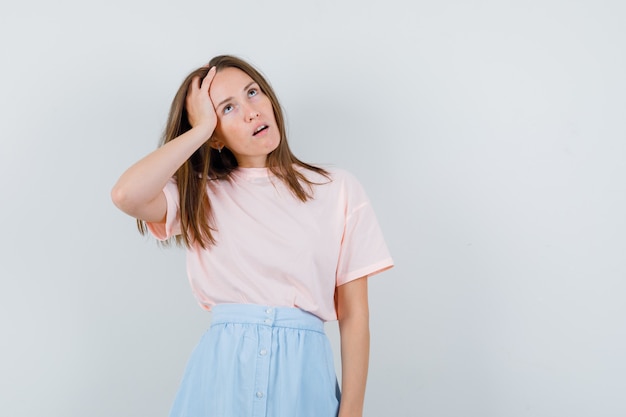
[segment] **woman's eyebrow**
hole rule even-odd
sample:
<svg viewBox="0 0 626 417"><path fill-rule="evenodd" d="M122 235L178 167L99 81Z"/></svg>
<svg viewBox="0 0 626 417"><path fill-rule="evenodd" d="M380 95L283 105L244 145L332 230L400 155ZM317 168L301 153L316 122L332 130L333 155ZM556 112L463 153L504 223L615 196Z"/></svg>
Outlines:
<svg viewBox="0 0 626 417"><path fill-rule="evenodd" d="M221 101L216 107L219 107L226 102L227 102L233 99L233 97L231 96ZM243 88L242 91L246 91L250 86L256 83L255 81L252 81Z"/></svg>

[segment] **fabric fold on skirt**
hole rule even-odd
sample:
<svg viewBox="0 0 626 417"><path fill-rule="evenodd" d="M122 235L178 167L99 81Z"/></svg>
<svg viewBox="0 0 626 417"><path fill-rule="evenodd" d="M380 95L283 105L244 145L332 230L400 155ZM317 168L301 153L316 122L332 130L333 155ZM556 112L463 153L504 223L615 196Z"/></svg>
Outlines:
<svg viewBox="0 0 626 417"><path fill-rule="evenodd" d="M191 355L170 413L170 417L337 417L340 397L330 344L324 330L324 322L317 317L298 308L265 306L249 304L222 304L213 307L211 325Z"/></svg>

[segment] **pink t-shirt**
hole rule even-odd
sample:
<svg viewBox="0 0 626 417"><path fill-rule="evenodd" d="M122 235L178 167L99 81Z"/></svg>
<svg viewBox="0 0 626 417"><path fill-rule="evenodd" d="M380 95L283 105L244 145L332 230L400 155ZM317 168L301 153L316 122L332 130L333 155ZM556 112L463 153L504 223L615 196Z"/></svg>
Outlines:
<svg viewBox="0 0 626 417"><path fill-rule="evenodd" d="M325 184L314 186L314 198L306 202L298 200L285 185L266 168L237 168L231 175L232 181L222 180L209 181L208 191L214 215L216 245L207 248L193 247L187 251L187 271L192 289L200 305L209 311L213 305L224 303L249 303L265 305L297 307L316 315L326 321L337 319L334 303L335 287L355 279L375 274L393 266L393 261L389 253L371 205L360 183L348 172L338 169L330 169L332 181L314 172L302 170L311 181ZM175 181L171 180L164 188L167 204L166 223L148 223L148 228L157 239L163 240L181 233L179 215L179 194Z"/></svg>

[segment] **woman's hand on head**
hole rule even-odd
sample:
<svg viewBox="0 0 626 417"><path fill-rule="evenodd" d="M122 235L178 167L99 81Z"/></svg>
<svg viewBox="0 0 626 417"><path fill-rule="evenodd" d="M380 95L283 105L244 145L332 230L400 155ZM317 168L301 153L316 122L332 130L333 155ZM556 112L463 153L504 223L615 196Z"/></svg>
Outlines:
<svg viewBox="0 0 626 417"><path fill-rule="evenodd" d="M189 122L192 128L202 128L206 129L207 135L207 140L212 135L217 123L217 116L212 102L209 95L209 89L217 70L213 66L202 80L199 76L193 78L188 90L185 103Z"/></svg>

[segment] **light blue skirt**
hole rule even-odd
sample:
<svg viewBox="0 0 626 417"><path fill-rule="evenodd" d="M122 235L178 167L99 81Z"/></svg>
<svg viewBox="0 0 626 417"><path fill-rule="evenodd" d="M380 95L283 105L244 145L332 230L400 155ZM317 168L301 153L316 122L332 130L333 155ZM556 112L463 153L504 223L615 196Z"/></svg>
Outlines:
<svg viewBox="0 0 626 417"><path fill-rule="evenodd" d="M325 334L323 321L316 316L296 308L263 306L248 304L224 304L213 307L211 325L191 355L178 392L171 410L170 417L337 417L340 397L330 344Z"/></svg>

